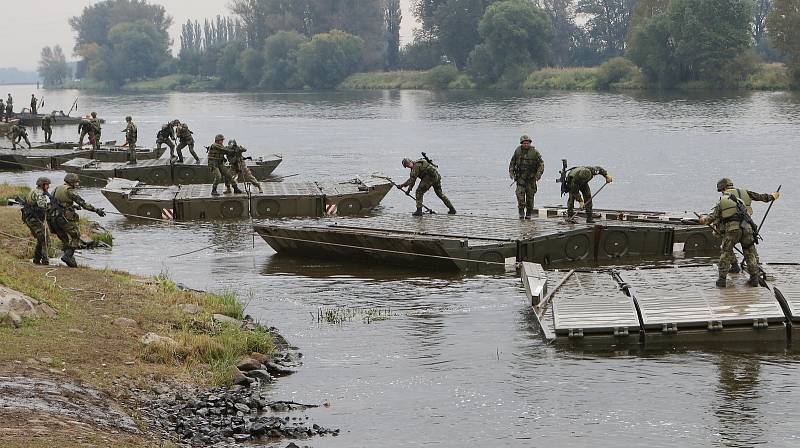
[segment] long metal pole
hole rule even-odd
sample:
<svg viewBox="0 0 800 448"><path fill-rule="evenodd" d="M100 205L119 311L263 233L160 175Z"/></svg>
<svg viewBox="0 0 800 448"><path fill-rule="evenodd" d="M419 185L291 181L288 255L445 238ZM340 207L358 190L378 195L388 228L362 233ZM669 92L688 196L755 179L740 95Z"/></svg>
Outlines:
<svg viewBox="0 0 800 448"><path fill-rule="evenodd" d="M759 235L761 230L761 229L766 219L769 214L772 207L775 201L774 199L773 201L771 201L765 214L761 222L758 227L757 232ZM776 192L780 192L782 185L779 185L779 186L776 191Z"/></svg>
<svg viewBox="0 0 800 448"><path fill-rule="evenodd" d="M401 191L407 196L410 198L414 199L416 202L416 198L413 196L407 191L400 187L400 185L394 182L391 178L382 176L377 176L373 175L372 177L388 180L393 185ZM428 213L433 214L437 213L434 211L423 203L422 202L422 206Z"/></svg>

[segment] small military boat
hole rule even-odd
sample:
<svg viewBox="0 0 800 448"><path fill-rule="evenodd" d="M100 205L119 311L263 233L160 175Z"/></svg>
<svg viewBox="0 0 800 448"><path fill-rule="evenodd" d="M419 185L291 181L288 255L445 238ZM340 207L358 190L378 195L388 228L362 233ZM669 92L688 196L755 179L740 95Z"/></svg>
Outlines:
<svg viewBox="0 0 800 448"><path fill-rule="evenodd" d="M50 169L62 169L63 164L77 158L88 160L92 157L99 162L123 162L127 160L127 148L108 145L102 146L92 154L90 145L77 149L77 145L73 146L52 144L34 146L32 149L22 148L15 150L8 148L0 148L0 169L23 170ZM148 160L157 159L164 153L165 149L147 148L137 148L137 159L144 161Z"/></svg>
<svg viewBox="0 0 800 448"><path fill-rule="evenodd" d="M183 220L205 220L249 218L317 217L339 215L358 215L376 208L392 187L389 181L378 179L362 180L358 178L346 181L262 182L263 194L241 183L244 193L211 195L211 184L154 186L133 180L111 178L101 192L120 213L130 217ZM221 183L220 192L225 187Z"/></svg>
<svg viewBox="0 0 800 448"><path fill-rule="evenodd" d="M197 163L175 163L168 159L140 160L137 164L129 165L124 162L106 162L85 158L77 158L63 164L61 168L68 172L77 174L84 186L105 186L109 178L118 178L143 182L149 185L181 185L210 183L213 179L211 172L208 167L206 159L202 159ZM260 180L265 180L276 168L282 162L282 157L277 155L260 158L245 161L247 166L255 177Z"/></svg>
<svg viewBox="0 0 800 448"><path fill-rule="evenodd" d="M45 116L51 114L43 114L39 113L35 114L30 113L30 109L26 108L19 113L15 113L15 117L20 120L20 124L27 126L40 126L42 120ZM66 114L61 110L51 112L54 118L52 124L53 126L66 125L78 125L83 118L80 116L71 116ZM101 124L106 122L101 117L99 120Z"/></svg>

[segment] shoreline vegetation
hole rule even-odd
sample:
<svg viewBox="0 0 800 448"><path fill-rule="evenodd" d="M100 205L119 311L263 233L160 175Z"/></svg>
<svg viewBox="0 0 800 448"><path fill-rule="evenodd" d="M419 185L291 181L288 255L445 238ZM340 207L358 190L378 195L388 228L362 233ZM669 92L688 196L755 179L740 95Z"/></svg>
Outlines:
<svg viewBox="0 0 800 448"><path fill-rule="evenodd" d="M763 63L755 67L754 71L741 79L731 80L725 84L702 81L683 82L669 89L649 84L639 69L625 58L615 58L595 67L543 68L530 73L519 86L512 86L506 90L537 91L660 91L732 90L751 91L791 91L791 79L789 70L783 63ZM442 65L429 70L409 70L357 73L349 76L336 86L335 90L467 90L486 91L497 90L491 87L478 87L468 74L458 71L453 65ZM104 83L88 79L68 82L57 88L102 91L116 90L125 93L188 92L212 92L243 91L226 89L219 77L210 77L181 74L172 74L161 77L126 83L118 89L111 89ZM251 92L273 92L282 90L255 90ZM305 91L317 91L306 86Z"/></svg>

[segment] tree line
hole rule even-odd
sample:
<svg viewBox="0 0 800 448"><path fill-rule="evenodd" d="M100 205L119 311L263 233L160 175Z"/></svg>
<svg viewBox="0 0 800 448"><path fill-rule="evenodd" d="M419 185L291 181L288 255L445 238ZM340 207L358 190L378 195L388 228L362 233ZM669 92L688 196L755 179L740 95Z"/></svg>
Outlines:
<svg viewBox="0 0 800 448"><path fill-rule="evenodd" d="M87 7L69 22L77 34L74 52L81 57L77 75L119 86L126 82L177 73L216 78L224 89L259 89L332 88L350 74L361 71L436 69L447 76L467 76L470 83L482 87L519 87L531 72L542 67L594 66L619 56L633 62L649 84L668 88L681 83L700 81L726 85L749 75L761 61L785 61L796 87L800 80L800 0L415 0L412 11L421 26L412 42L400 48L399 30L403 18L398 0L231 0L229 16L187 21L181 28L178 57L170 55L171 39L167 31L173 21L162 6L149 4L146 0L106 0ZM56 83L62 78L44 75L58 58L52 48L48 54L43 51L40 70L46 83ZM619 67L627 67L631 62L614 62Z"/></svg>

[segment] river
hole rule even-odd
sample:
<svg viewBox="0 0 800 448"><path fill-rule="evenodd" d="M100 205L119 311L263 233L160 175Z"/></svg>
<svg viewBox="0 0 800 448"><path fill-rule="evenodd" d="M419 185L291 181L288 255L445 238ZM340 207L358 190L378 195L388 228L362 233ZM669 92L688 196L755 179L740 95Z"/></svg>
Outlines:
<svg viewBox="0 0 800 448"><path fill-rule="evenodd" d="M341 436L309 440L313 447L615 446L797 446L800 442L800 379L797 354L684 350L638 353L575 352L544 344L537 330L519 281L512 271L492 276L458 276L394 267L278 257L264 242L249 235L247 222L199 224L194 227L133 223L112 215L100 220L115 235L114 250L86 252L78 262L146 275L165 274L195 289L234 289L247 303L247 312L265 324L275 326L306 355L303 370L272 385L276 398L315 403L328 400L332 406L309 412L315 423L343 429ZM759 250L763 260L797 262L798 170L800 95L787 93L717 93L676 94L552 93L537 95L461 92L377 91L273 94L235 93L175 93L128 95L80 93L79 111L97 110L107 121L102 138L122 140L123 116L131 114L139 129L139 144L152 144L160 125L176 117L189 123L198 145L208 145L218 132L248 147L251 155L284 154L276 175L300 174L296 179L346 179L379 171L401 179L407 174L399 160L426 152L440 165L444 189L460 213L515 216L515 201L506 166L521 134L530 134L545 158L546 170L537 195L537 205L552 205L561 201L555 179L563 157L573 164L603 165L616 179L597 199L597 207L676 211L709 210L716 200L715 183L722 176L732 177L738 186L769 193L783 183L781 200L772 209ZM339 324L317 321L317 312L340 307L389 310L388 320L366 321L359 315ZM413 201L392 191L376 214L403 214L413 212ZM77 91L40 91L47 109L69 109ZM31 98L32 86L5 86L15 97L17 109ZM0 173L0 181L31 181L41 173ZM76 126L55 128L53 140L76 140ZM84 189L84 198L113 210L96 189ZM173 256L211 245L207 250L178 258ZM756 215L759 221L767 206L756 202ZM434 208L444 209L431 192L428 201ZM32 140L42 140L41 130L31 130Z"/></svg>

